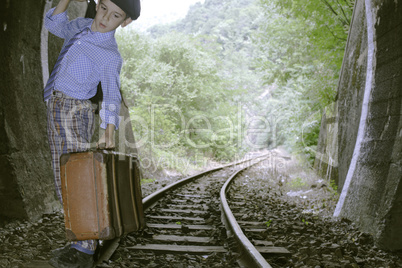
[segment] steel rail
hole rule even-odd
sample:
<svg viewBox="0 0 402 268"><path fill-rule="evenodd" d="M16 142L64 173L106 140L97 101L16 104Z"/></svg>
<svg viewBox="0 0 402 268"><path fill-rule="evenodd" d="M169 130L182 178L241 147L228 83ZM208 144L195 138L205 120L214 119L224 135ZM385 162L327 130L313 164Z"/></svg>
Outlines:
<svg viewBox="0 0 402 268"><path fill-rule="evenodd" d="M245 168L235 172L225 183L221 189L220 193L220 197L223 217L224 222L227 228L231 231L240 247L240 263L247 267L254 267L272 268L262 255L258 251L254 246L244 234L236 220L228 204L226 196L230 185L238 174L246 169ZM262 158L259 162L263 160Z"/></svg>
<svg viewBox="0 0 402 268"><path fill-rule="evenodd" d="M174 183L168 185L158 190L153 193L142 199L144 211L149 208L159 200L168 192L178 188L199 178L210 173L229 167L239 165L265 156L269 154L265 154L260 156L259 156L248 159L243 160L233 163L201 172L196 174L182 179ZM94 263L94 267L100 264L104 261L107 261L114 252L119 245L120 239L116 239L111 241L105 247L100 254L98 261Z"/></svg>
<svg viewBox="0 0 402 268"><path fill-rule="evenodd" d="M237 162L229 164L219 167L204 171L201 172L191 176L189 176L178 181L168 185L143 198L143 206L144 210L148 209L149 208L160 199L168 192L178 188L188 183L192 182L192 181L210 173L223 169L228 167L237 165L263 157L267 155L268 154L264 154L264 155L244 160L241 160Z"/></svg>

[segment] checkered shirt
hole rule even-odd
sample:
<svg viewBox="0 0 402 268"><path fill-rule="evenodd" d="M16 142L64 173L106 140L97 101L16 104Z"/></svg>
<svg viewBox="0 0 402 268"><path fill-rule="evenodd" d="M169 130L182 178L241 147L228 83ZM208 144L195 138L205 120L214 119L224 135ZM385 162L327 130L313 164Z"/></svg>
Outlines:
<svg viewBox="0 0 402 268"><path fill-rule="evenodd" d="M89 34L82 37L71 46L62 60L60 68L55 79L55 90L60 91L69 96L81 100L89 99L96 94L98 82L102 82L103 100L101 107L100 116L102 120L101 127L105 129L107 124L114 124L118 129L121 99L120 88L120 73L122 65L122 60L114 37L115 31L111 31L106 33L95 32L91 31L91 26L94 19L80 18L70 21L66 12L61 13L53 16L54 8L47 12L45 19L45 27L53 34L65 40L63 48L67 44L69 39L79 32L86 28L90 29Z"/></svg>

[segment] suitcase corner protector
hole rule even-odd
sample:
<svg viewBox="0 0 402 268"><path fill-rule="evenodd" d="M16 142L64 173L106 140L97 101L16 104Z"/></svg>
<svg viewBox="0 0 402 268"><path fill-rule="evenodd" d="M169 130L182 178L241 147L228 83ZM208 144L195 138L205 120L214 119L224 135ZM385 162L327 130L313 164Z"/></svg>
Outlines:
<svg viewBox="0 0 402 268"><path fill-rule="evenodd" d="M99 238L103 240L109 240L115 238L116 235L115 234L114 229L110 227L107 227L103 229L100 233Z"/></svg>
<svg viewBox="0 0 402 268"><path fill-rule="evenodd" d="M68 154L62 154L60 158L60 166L64 166L69 160L70 156L70 153L66 153Z"/></svg>
<svg viewBox="0 0 402 268"><path fill-rule="evenodd" d="M72 230L66 229L66 236L67 240L72 241L77 240L77 236L71 231Z"/></svg>

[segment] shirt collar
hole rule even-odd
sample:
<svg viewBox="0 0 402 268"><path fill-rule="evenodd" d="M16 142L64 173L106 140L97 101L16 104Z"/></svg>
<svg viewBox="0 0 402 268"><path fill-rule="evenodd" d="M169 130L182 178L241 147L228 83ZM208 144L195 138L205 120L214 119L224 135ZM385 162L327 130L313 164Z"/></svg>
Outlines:
<svg viewBox="0 0 402 268"><path fill-rule="evenodd" d="M106 41L113 38L116 30L111 31L104 33L97 32L93 32L91 28L93 21L93 19L92 19L90 20L89 20L87 25L85 26L84 26L83 30L87 28L89 29L89 34L91 34L93 39L97 42L101 42Z"/></svg>

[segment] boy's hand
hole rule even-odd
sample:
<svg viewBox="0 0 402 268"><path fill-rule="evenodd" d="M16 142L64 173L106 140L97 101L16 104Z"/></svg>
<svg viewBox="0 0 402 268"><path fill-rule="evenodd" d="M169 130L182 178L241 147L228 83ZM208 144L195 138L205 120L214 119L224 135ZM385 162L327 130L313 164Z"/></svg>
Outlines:
<svg viewBox="0 0 402 268"><path fill-rule="evenodd" d="M111 149L115 148L114 134L115 130L115 126L112 124L108 124L104 133L97 143L97 147L100 149Z"/></svg>
<svg viewBox="0 0 402 268"><path fill-rule="evenodd" d="M71 0L60 0L55 9L52 15L54 16L58 14L62 13L66 11L69 5ZM88 0L76 0L74 1L81 2L85 2Z"/></svg>

